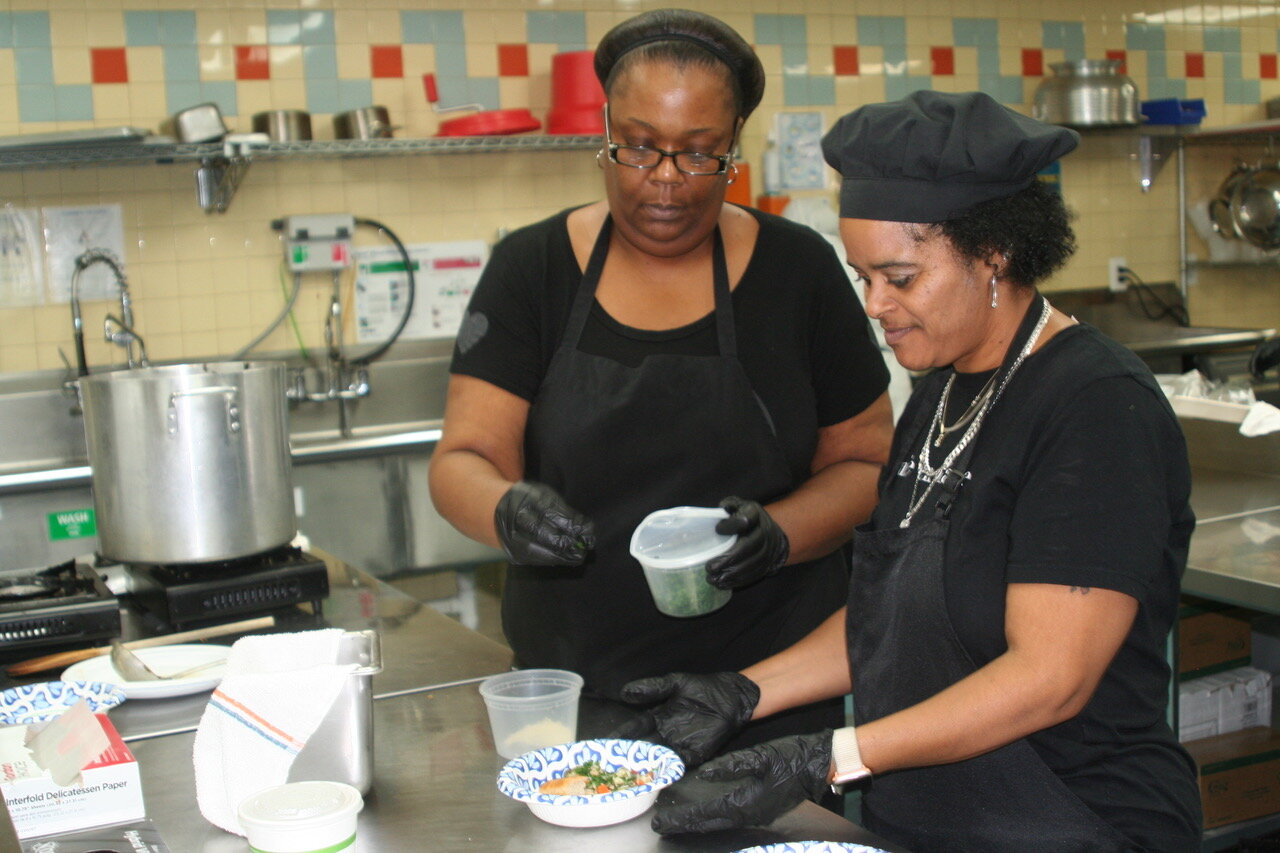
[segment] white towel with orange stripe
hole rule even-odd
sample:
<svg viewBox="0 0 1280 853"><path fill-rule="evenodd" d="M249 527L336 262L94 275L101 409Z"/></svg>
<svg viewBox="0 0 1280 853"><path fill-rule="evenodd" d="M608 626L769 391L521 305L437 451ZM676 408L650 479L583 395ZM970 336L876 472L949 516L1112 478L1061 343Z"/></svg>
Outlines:
<svg viewBox="0 0 1280 853"><path fill-rule="evenodd" d="M229 832L244 836L236 812L241 801L263 789L286 782L294 760L325 717L357 664L336 664L344 631L337 628L302 632L245 637L232 645L224 678L213 693L196 730L193 752L197 800L201 812L208 821Z"/></svg>

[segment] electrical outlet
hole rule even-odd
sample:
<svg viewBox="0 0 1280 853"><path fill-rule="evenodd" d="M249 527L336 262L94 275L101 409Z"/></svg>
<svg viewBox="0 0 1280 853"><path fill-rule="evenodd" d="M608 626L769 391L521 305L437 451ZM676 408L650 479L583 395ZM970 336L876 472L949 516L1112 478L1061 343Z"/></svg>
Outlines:
<svg viewBox="0 0 1280 853"><path fill-rule="evenodd" d="M1109 289L1113 292L1121 292L1125 291L1127 287L1126 283L1121 274L1121 270L1127 266L1125 258L1121 257L1111 257L1108 262L1108 283Z"/></svg>

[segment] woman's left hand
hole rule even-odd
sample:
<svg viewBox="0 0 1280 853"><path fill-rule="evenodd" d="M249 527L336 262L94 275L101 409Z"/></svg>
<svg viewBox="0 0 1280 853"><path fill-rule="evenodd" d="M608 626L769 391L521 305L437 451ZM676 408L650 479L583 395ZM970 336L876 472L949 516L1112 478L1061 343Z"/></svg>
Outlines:
<svg viewBox="0 0 1280 853"><path fill-rule="evenodd" d="M716 532L723 535L737 535L738 539L727 552L708 561L706 565L707 581L719 589L731 589L743 587L776 573L788 561L790 546L788 536L759 503L729 496L720 502L720 506L731 514L716 524Z"/></svg>
<svg viewBox="0 0 1280 853"><path fill-rule="evenodd" d="M695 773L661 792L651 824L654 831L665 835L767 825L806 799L818 800L828 783L832 759L832 731L828 729L818 733L781 738L722 756L708 763Z"/></svg>

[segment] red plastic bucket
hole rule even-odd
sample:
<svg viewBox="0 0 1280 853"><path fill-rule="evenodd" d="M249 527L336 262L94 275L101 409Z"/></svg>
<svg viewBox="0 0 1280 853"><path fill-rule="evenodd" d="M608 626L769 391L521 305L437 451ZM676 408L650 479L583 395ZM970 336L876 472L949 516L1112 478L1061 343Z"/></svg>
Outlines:
<svg viewBox="0 0 1280 853"><path fill-rule="evenodd" d="M558 53L552 57L551 84L552 105L547 120L547 132L551 134L601 134L604 130L602 112L606 97L594 71L594 50Z"/></svg>

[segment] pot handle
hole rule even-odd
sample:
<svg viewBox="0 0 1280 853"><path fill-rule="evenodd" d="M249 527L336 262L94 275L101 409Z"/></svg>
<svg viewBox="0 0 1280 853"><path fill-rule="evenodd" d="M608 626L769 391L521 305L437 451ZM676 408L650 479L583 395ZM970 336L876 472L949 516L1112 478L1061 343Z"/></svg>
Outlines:
<svg viewBox="0 0 1280 853"><path fill-rule="evenodd" d="M208 386L187 390L170 392L167 413L167 430L172 436L178 432L177 400L184 397L205 396L217 394L226 394L226 404L227 427L229 431L234 433L239 431L241 425L239 407L237 402L238 388L231 386Z"/></svg>

